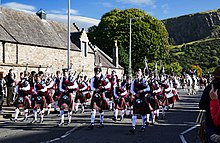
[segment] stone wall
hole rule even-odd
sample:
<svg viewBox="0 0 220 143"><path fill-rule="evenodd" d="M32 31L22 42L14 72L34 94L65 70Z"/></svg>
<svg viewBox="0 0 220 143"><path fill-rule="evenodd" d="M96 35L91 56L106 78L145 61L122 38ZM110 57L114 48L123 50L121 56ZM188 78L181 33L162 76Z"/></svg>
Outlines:
<svg viewBox="0 0 220 143"><path fill-rule="evenodd" d="M5 43L4 46L5 52L4 50L5 56L3 56L3 45L0 41L0 70L7 74L10 68L14 68L16 72L17 76L20 71L25 71L27 65L29 73L33 70L37 71L40 70L45 71L47 66L50 67L47 71L50 73L54 73L58 70L63 70L61 69L67 67L67 49L61 48L59 49L55 48L43 47L27 45L24 45L12 43ZM72 67L72 71L77 73L81 71L83 71L82 70L84 66L84 71L88 76L92 76L93 74L94 62L94 54L90 53L87 54L87 57L83 57L80 51L72 51L71 49L70 56L70 61L73 65ZM3 61L4 58L4 63Z"/></svg>

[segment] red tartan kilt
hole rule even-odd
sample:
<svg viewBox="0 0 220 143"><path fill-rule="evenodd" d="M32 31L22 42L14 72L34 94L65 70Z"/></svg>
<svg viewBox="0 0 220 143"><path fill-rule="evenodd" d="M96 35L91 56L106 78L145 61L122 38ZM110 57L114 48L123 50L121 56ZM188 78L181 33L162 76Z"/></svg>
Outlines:
<svg viewBox="0 0 220 143"><path fill-rule="evenodd" d="M111 99L112 99L113 95L113 91L108 91L106 92L105 93L105 97Z"/></svg>
<svg viewBox="0 0 220 143"><path fill-rule="evenodd" d="M95 92L94 91L91 101L90 108L93 109L100 110L98 109L105 110L109 110L109 106L107 101L105 101L107 100L103 98L104 96L102 92L101 94L101 98L98 100L96 100L94 94L95 96Z"/></svg>
<svg viewBox="0 0 220 143"><path fill-rule="evenodd" d="M171 104L176 102L176 96L175 95L169 98L168 99L168 103Z"/></svg>
<svg viewBox="0 0 220 143"><path fill-rule="evenodd" d="M117 102L115 99L115 109L122 110L126 109L126 105L127 106L124 98L120 98L122 99L118 99Z"/></svg>
<svg viewBox="0 0 220 143"><path fill-rule="evenodd" d="M177 95L177 90L173 90L173 94L176 95Z"/></svg>
<svg viewBox="0 0 220 143"><path fill-rule="evenodd" d="M46 96L42 96L42 100L41 103L36 103L38 102L34 101L34 106L33 104L34 108L35 109L41 108L39 109L43 110L42 109L47 107L47 103L45 97Z"/></svg>
<svg viewBox="0 0 220 143"><path fill-rule="evenodd" d="M31 89L26 92L30 95L33 95L34 93L34 87L30 87L30 88Z"/></svg>
<svg viewBox="0 0 220 143"><path fill-rule="evenodd" d="M18 96L18 97L15 102L14 106L17 108L23 108L30 109L31 107L31 102L30 98L26 95L27 96L23 96L23 101L21 104L18 100L20 99L18 98L22 96Z"/></svg>
<svg viewBox="0 0 220 143"><path fill-rule="evenodd" d="M90 92L89 92L85 94L86 99L90 99L91 97L91 96Z"/></svg>
<svg viewBox="0 0 220 143"><path fill-rule="evenodd" d="M83 93L77 93L74 101L75 103L79 103L80 102L80 103L85 103L86 101L85 95ZM79 101L79 102L78 101Z"/></svg>
<svg viewBox="0 0 220 143"><path fill-rule="evenodd" d="M58 101L61 95L61 92L57 91L59 92L55 92L53 96L53 100L56 101Z"/></svg>
<svg viewBox="0 0 220 143"><path fill-rule="evenodd" d="M158 100L159 104L159 106L166 106L167 104L167 99L166 98L162 100Z"/></svg>
<svg viewBox="0 0 220 143"><path fill-rule="evenodd" d="M46 103L49 104L53 103L54 101L52 96L48 93L48 95L47 93L45 97L46 99Z"/></svg>
<svg viewBox="0 0 220 143"><path fill-rule="evenodd" d="M61 110L63 110L67 109L69 111L73 110L72 109L72 103L68 104L66 103L64 103L59 106Z"/></svg>
<svg viewBox="0 0 220 143"><path fill-rule="evenodd" d="M142 100L141 98L142 104L143 105L137 106L136 102L137 98L136 97L133 101L133 113L136 114L144 115L152 113L151 112L151 111L144 97Z"/></svg>

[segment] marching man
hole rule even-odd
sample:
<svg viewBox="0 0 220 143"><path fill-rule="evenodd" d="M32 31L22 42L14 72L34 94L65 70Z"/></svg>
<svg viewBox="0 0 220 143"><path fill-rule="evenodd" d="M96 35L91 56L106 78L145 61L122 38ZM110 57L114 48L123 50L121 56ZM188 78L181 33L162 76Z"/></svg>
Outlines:
<svg viewBox="0 0 220 143"><path fill-rule="evenodd" d="M150 91L150 87L147 83L145 79L142 77L142 73L141 69L138 69L137 73L136 71L136 78L132 81L131 86L131 92L134 97L133 104L133 108L132 125L132 129L129 130L129 132L133 134L135 133L135 129L137 117L137 116L139 113L142 117L142 126L140 131L143 132L145 131L147 117L146 114L150 112L150 110L148 104L146 103L145 94Z"/></svg>
<svg viewBox="0 0 220 143"><path fill-rule="evenodd" d="M61 93L62 93L60 98L59 99L60 115L60 123L57 125L60 126L64 125L64 111L67 107L68 113L68 121L67 125L69 125L71 122L73 106L74 97L73 93L78 87L78 85L73 76L70 76L68 73L68 69L63 69L63 76L60 81L59 89Z"/></svg>
<svg viewBox="0 0 220 143"><path fill-rule="evenodd" d="M93 92L93 96L92 96L90 108L92 109L91 114L91 125L88 127L92 129L94 128L94 124L96 112L98 109L100 116L100 128L105 126L104 125L103 123L104 121L104 111L102 110L108 110L109 108L107 100L106 102L105 92L107 89L111 87L111 85L109 81L101 72L102 71L100 66L98 66L94 68L95 75L91 80L91 89Z"/></svg>

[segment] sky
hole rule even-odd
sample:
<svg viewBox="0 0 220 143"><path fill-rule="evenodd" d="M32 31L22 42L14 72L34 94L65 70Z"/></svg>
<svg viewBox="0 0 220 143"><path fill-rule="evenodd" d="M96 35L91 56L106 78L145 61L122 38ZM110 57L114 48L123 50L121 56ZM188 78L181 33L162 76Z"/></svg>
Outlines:
<svg viewBox="0 0 220 143"><path fill-rule="evenodd" d="M154 17L160 20L179 16L189 14L211 10L220 9L220 0L70 0L71 4L70 6L71 10L70 9L71 15L71 23L76 23L80 29L83 28L87 29L89 27L94 25L98 25L102 16L107 12L108 12L115 8L122 10L130 8L138 8L144 11ZM1 6L23 11L29 13L34 14L42 8L47 14L47 19L67 23L68 0L0 0Z"/></svg>

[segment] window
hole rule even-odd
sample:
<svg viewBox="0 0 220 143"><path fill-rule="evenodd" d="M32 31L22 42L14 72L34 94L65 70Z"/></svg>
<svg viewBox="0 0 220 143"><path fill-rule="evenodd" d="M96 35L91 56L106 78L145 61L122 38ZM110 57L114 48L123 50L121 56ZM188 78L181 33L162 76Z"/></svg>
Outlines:
<svg viewBox="0 0 220 143"><path fill-rule="evenodd" d="M82 42L82 49L81 47L82 51L82 55L85 57L87 57L87 43L86 42Z"/></svg>

